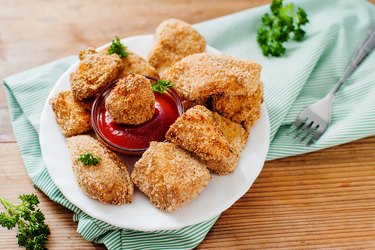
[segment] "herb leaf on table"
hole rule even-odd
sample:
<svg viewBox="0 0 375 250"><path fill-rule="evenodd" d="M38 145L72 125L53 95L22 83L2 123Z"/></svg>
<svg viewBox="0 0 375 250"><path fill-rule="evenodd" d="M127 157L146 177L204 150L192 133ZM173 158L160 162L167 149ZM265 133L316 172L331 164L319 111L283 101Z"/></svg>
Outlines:
<svg viewBox="0 0 375 250"><path fill-rule="evenodd" d="M48 226L45 222L45 217L43 213L38 209L36 209L39 203L38 197L33 194L23 194L18 197L22 202L21 204L15 205L4 199L0 197L0 201L3 205L7 211L0 213L0 225L10 230L17 226L18 230L17 234L18 244L20 247L24 247L28 250L41 250L46 249L44 245L46 244L47 238L50 233L50 230Z"/></svg>

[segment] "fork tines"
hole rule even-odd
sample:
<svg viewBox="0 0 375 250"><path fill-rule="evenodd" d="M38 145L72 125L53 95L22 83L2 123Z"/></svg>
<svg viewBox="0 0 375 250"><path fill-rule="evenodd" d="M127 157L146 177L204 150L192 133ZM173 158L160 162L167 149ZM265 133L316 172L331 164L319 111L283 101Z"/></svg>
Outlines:
<svg viewBox="0 0 375 250"><path fill-rule="evenodd" d="M323 128L324 126L324 121L317 115L312 112L309 112L307 117L305 113L307 112L303 112L295 121L292 126L290 131L286 134L289 135L294 133L296 134L292 138L300 141L298 142L303 142L307 139L309 139L306 144L308 146L312 144L317 140L321 137L320 136L324 133L325 128Z"/></svg>

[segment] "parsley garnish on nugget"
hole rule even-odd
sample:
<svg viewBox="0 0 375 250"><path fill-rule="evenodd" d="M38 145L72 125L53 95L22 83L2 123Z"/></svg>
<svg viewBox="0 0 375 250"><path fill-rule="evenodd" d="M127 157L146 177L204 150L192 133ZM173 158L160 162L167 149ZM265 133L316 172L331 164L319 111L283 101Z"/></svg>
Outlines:
<svg viewBox="0 0 375 250"><path fill-rule="evenodd" d="M96 156L89 152L90 153L82 154L81 154L77 160L82 162L84 166L93 165L95 166L100 163L102 159L100 157Z"/></svg>
<svg viewBox="0 0 375 250"><path fill-rule="evenodd" d="M47 224L45 224L45 216L39 209L35 210L39 203L38 197L33 194L23 194L18 197L22 202L21 204L15 205L4 199L0 197L0 200L7 211L0 213L0 225L8 229L9 230L17 226L18 230L17 234L18 244L20 247L24 247L28 250L43 249L47 249L43 246L46 244L47 238L50 233L50 230Z"/></svg>
<svg viewBox="0 0 375 250"><path fill-rule="evenodd" d="M157 83L153 84L152 83L152 87L151 85L153 91L155 92L162 93L167 89L171 87L173 87L173 85L171 81L162 80L158 80Z"/></svg>
<svg viewBox="0 0 375 250"><path fill-rule="evenodd" d="M128 52L126 52L126 48L121 42L118 36L117 35L113 41L112 39L112 43L108 50L108 54L112 54L115 53L119 55L121 57L119 58L124 58L128 56Z"/></svg>
<svg viewBox="0 0 375 250"><path fill-rule="evenodd" d="M301 41L305 35L305 31L301 27L309 22L306 12L302 8L298 8L296 13L293 9L294 7L293 3L287 4L285 7L282 0L273 0L270 7L271 13L266 13L262 18L262 23L261 27L257 30L257 40L262 50L263 55L268 56L273 56L278 57L284 54L286 49L283 45L284 42L288 41L293 32L293 40L297 41Z"/></svg>

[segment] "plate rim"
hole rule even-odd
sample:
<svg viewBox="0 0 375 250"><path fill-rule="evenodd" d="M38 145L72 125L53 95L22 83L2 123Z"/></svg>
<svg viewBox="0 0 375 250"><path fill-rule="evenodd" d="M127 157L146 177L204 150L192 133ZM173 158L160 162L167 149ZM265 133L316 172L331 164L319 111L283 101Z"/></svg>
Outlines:
<svg viewBox="0 0 375 250"><path fill-rule="evenodd" d="M77 60L60 76L49 93L44 105L41 117L39 140L43 161L51 179L54 184L68 201L82 211L94 219L99 220L110 225L123 229L127 229L138 230L146 232L165 230L175 230L183 228L187 226L195 225L207 221L211 220L229 208L238 200L246 194L258 177L263 168L269 150L270 138L270 121L265 101L261 106L261 114L265 119L265 131L267 135L265 143L266 147L261 156L261 166L253 181L247 185L240 195L234 195L232 199L219 209L222 212L212 212L208 213L204 216L197 217L195 220L191 220L183 225L177 226L162 226L164 225L153 226L151 229L146 227L130 225L132 226L124 226L123 223L116 224L108 222L105 218L95 215L95 216L88 210L84 207L83 209L79 204L68 199L66 193L61 188L58 181L56 182L55 178L56 176L50 173L50 167L47 167L51 162L46 162L45 151L45 136L43 136L45 132L44 126L45 126L43 122L46 118L48 108L50 108L49 102L50 98L54 96L54 93L66 76L70 74L72 69L78 65L79 60ZM148 39L154 35L149 34L147 35L143 35L133 36L121 39L122 44L129 39ZM100 50L111 44L111 41L95 49ZM207 44L207 49L220 53L223 53L208 45Z"/></svg>

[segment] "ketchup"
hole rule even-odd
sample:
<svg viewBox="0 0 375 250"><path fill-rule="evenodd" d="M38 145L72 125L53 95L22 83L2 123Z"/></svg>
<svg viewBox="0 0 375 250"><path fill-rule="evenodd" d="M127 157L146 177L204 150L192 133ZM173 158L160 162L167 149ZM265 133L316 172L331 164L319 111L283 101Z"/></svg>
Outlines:
<svg viewBox="0 0 375 250"><path fill-rule="evenodd" d="M156 99L154 116L149 120L144 123L137 125L130 125L115 123L107 111L104 104L99 108L98 125L101 132L107 139L118 146L130 149L138 149L147 148L151 141L162 141L165 139L165 135L171 124L178 118L179 114L177 106L172 97L167 94L161 94L154 91L155 99Z"/></svg>

